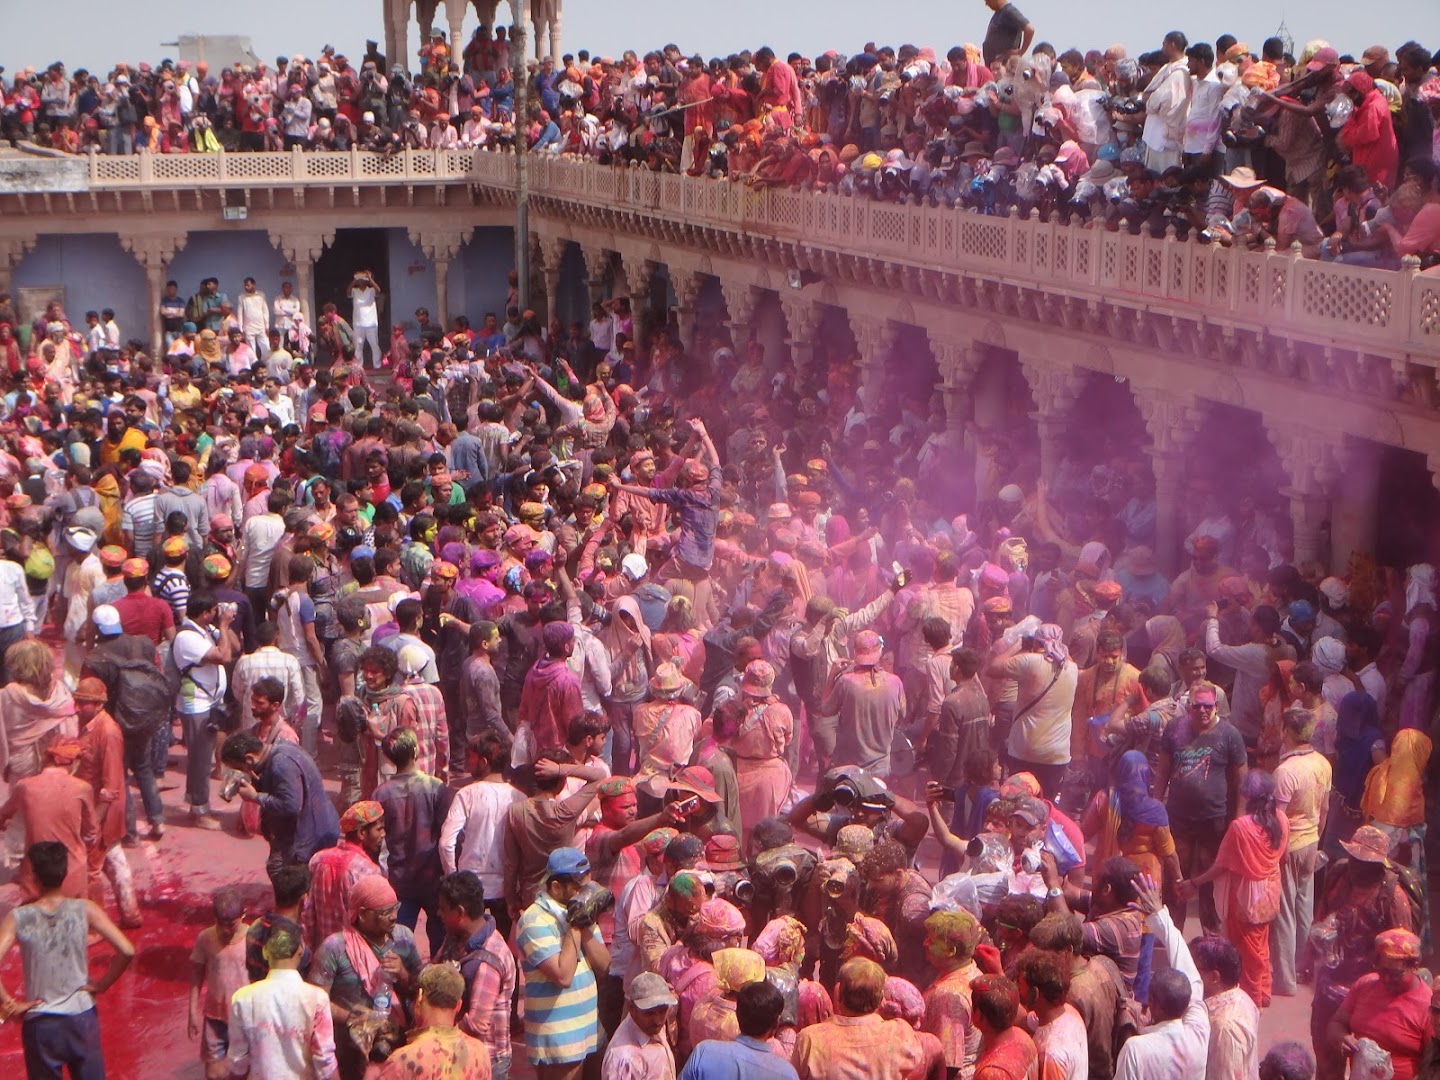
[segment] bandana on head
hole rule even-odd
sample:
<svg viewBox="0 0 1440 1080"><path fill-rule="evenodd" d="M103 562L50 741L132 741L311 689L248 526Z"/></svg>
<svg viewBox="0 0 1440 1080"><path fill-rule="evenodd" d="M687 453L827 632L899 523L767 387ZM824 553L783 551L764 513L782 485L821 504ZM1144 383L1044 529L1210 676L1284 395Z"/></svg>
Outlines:
<svg viewBox="0 0 1440 1080"><path fill-rule="evenodd" d="M384 808L379 802L371 800L355 802L345 811L340 820L340 826L342 834L349 834L383 819L384 815Z"/></svg>
<svg viewBox="0 0 1440 1080"><path fill-rule="evenodd" d="M746 926L743 914L732 904L722 899L707 900L702 906L693 924L695 930L702 936L714 940L744 933Z"/></svg>

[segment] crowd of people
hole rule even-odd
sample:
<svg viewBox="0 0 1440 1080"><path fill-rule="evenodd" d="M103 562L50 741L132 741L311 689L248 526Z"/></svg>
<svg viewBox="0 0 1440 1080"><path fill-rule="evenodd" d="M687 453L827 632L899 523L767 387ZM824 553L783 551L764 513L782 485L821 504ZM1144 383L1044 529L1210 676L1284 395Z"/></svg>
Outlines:
<svg viewBox="0 0 1440 1080"><path fill-rule="evenodd" d="M55 63L43 72L22 70L0 94L5 135L68 151L189 153L219 150L527 148L537 151L770 186L831 190L889 201L930 200L984 214L1032 213L1118 230L1249 246L1299 244L1307 257L1394 268L1408 255L1440 262L1439 81L1431 52L1417 42L1366 48L1358 57L1317 38L1298 51L1278 36L1252 46L1227 33L1211 44L1172 31L1157 49L1131 56L1123 45L1083 52L1035 40L1036 29L1010 0L985 0L993 12L982 45L954 46L942 58L933 47L865 45L859 53L779 56L769 47L722 57L687 56L676 46L613 58L582 51L529 63L523 74L530 106L517 121L512 40L483 26L458 49L436 28L418 53L418 75L386 60L373 40L357 63L332 49L212 72L205 63L120 64L104 76Z"/></svg>
<svg viewBox="0 0 1440 1080"><path fill-rule="evenodd" d="M1432 1076L1440 1056L1432 1022L1425 785L1437 713L1440 630L1428 532L1396 566L1360 552L1344 568L1295 563L1285 501L1256 458L1195 462L1180 574L1162 574L1150 465L1120 427L1085 419L1048 475L1027 422L960 433L913 365L893 364L866 386L848 345L822 327L812 356L790 355L706 321L690 342L622 297L596 304L590 327L546 325L513 297L504 314L437 326L423 310L381 342L381 287L363 268L349 283L350 320L328 301L312 331L288 285L271 301L247 278L233 294L209 277L186 299L172 281L159 305L164 354L150 356L102 309L73 322L57 302L26 324L0 294L0 684L0 750L25 902L0 920L0 957L20 946L23 988L0 987L0 1017L20 1023L29 1077L104 1075L96 997L123 976L145 913L125 852L178 826L251 836L274 892L263 912L229 886L213 896L214 922L194 943L188 1025L208 1077L505 1077L519 1052L543 1080L724 1080L741 1075L814 1080L1111 1080ZM1307 984L1313 994L1309 1040L1260 1046L1260 1012ZM181 770L186 811L167 820L160 779ZM110 967L92 979L86 941L109 948Z"/></svg>

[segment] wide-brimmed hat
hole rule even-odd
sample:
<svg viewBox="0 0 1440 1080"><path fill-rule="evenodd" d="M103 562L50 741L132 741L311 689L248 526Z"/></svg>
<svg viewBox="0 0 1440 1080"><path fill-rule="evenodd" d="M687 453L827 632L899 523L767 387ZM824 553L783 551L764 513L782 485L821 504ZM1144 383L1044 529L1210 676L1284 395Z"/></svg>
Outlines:
<svg viewBox="0 0 1440 1080"><path fill-rule="evenodd" d="M649 681L650 690L658 696L674 696L683 690L687 682L680 670L674 663L667 662L657 665L654 674Z"/></svg>
<svg viewBox="0 0 1440 1080"><path fill-rule="evenodd" d="M776 675L774 667L768 662L762 659L752 661L746 666L741 682L741 690L743 694L760 697L768 697L772 691Z"/></svg>
<svg viewBox="0 0 1440 1080"><path fill-rule="evenodd" d="M1368 825L1357 828L1350 841L1341 841L1341 845L1352 858L1363 862L1389 864L1390 842L1385 833L1375 826Z"/></svg>
<svg viewBox="0 0 1440 1080"><path fill-rule="evenodd" d="M1239 166L1230 173L1221 175L1220 179L1229 186L1239 189L1257 188L1263 185L1264 181L1258 178L1252 168L1248 166Z"/></svg>

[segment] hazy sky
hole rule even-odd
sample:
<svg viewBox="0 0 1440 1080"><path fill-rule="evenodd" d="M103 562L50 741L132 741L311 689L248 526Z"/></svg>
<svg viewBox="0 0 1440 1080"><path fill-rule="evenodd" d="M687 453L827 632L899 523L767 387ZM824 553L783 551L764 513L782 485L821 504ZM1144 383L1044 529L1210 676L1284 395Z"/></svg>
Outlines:
<svg viewBox="0 0 1440 1080"><path fill-rule="evenodd" d="M931 44L942 50L960 41L980 42L988 15L981 0L927 0L878 12L874 4L855 0L777 4L772 0L730 0L716 4L685 3L674 7L651 0L623 3L571 0L564 11L563 48L617 54L626 48L650 48L672 41L683 49L709 55L769 44L783 55L792 49L810 55L832 47L851 54L866 42ZM262 60L299 51L312 56L326 42L353 58L361 54L365 37L382 38L380 0L253 0L243 4L176 8L152 3L118 3L113 0L71 0L63 6L67 32L57 36L53 22L39 18L10 18L0 48L0 61L10 74L25 66L44 67L55 59L101 71L117 60L154 60L174 52L159 45L184 33L248 34ZM1376 4L1321 0L1212 0L1188 4L1138 3L1134 0L1015 0L1037 28L1037 36L1063 49L1072 45L1085 49L1123 42L1134 52L1157 47L1166 30L1181 28L1194 40L1210 40L1227 31L1256 47L1284 21L1296 45L1323 36L1343 52L1358 53L1374 42L1394 47L1412 38L1440 50L1440 0L1391 0ZM417 49L419 29L411 24L410 51ZM478 22L472 10L466 22L467 37Z"/></svg>

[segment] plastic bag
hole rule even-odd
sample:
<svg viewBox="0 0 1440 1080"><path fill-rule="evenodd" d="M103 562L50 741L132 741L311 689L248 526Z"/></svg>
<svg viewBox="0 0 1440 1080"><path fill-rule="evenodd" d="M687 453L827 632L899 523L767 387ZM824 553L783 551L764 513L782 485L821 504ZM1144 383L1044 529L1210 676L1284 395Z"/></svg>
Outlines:
<svg viewBox="0 0 1440 1080"><path fill-rule="evenodd" d="M1370 1038L1361 1038L1352 1056L1350 1064L1350 1080L1393 1080L1394 1070L1391 1055Z"/></svg>
<svg viewBox="0 0 1440 1080"><path fill-rule="evenodd" d="M516 731L512 747L511 767L518 768L530 764L535 760L537 753L533 731L528 724L521 724Z"/></svg>

